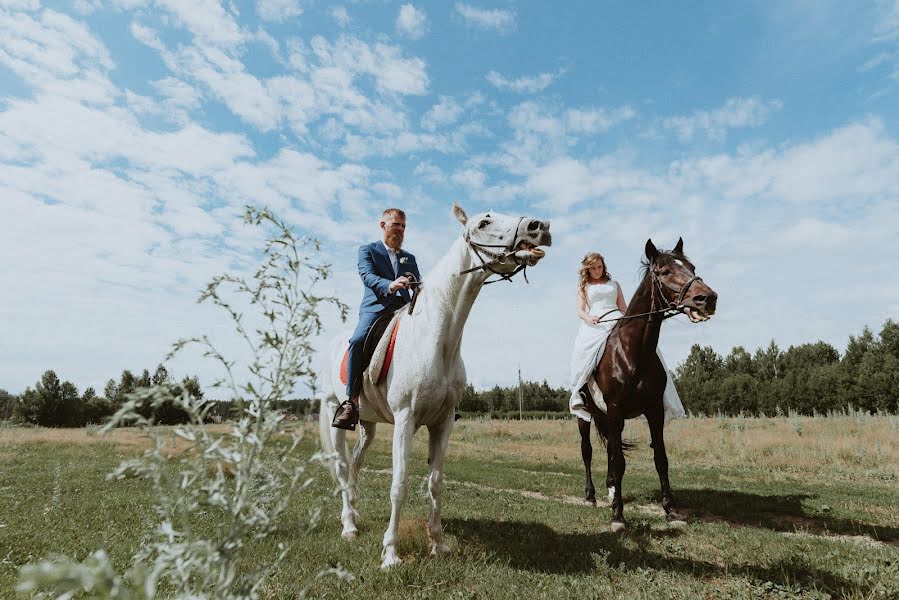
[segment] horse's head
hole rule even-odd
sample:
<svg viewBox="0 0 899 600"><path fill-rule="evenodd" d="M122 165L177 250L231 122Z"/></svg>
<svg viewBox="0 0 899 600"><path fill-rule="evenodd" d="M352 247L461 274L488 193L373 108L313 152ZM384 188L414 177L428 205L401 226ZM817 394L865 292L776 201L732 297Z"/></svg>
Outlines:
<svg viewBox="0 0 899 600"><path fill-rule="evenodd" d="M667 252L658 250L650 239L646 244L646 253L648 274L656 283L659 291L668 303L675 306L686 314L692 322L706 321L715 313L718 294L696 275L695 267L683 253L683 241L680 237L673 251Z"/></svg>
<svg viewBox="0 0 899 600"><path fill-rule="evenodd" d="M463 236L473 252L481 258L483 268L500 275L508 275L528 266L535 266L546 254L540 246L551 246L550 222L527 217L515 217L494 212L480 213L469 218L461 207L453 203L453 213L464 226Z"/></svg>

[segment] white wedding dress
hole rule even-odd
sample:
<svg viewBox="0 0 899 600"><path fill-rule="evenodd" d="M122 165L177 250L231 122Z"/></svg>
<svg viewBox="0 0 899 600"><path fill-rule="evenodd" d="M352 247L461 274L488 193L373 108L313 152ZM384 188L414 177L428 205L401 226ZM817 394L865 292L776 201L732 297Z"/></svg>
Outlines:
<svg viewBox="0 0 899 600"><path fill-rule="evenodd" d="M571 361L570 390L571 394L569 404L571 413L587 421L592 420L578 391L589 381L589 388L598 407L605 412L606 406L596 382L591 376L601 357L609 334L616 321L610 321L597 324L588 324L582 321L575 340ZM586 288L587 303L590 316L599 316L608 313L603 319L614 319L623 315L617 307L618 283L611 280L607 283L589 284ZM664 360L659 352L659 357L668 375L663 398L666 425L670 420L685 416L684 409Z"/></svg>

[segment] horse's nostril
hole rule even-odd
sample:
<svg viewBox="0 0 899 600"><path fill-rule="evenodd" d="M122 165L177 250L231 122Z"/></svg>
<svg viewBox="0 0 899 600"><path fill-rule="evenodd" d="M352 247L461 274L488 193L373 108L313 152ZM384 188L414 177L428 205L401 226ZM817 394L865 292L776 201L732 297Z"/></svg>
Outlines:
<svg viewBox="0 0 899 600"><path fill-rule="evenodd" d="M700 304L705 302L707 298L705 295L697 295L693 297L694 304L695 303Z"/></svg>
<svg viewBox="0 0 899 600"><path fill-rule="evenodd" d="M539 229L539 222L535 220L534 220L529 223L527 227L528 231L535 231Z"/></svg>

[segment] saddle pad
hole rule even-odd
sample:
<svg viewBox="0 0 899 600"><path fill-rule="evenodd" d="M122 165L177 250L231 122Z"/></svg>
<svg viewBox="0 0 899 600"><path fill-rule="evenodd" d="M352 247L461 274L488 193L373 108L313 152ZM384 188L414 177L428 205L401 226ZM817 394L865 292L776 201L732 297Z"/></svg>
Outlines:
<svg viewBox="0 0 899 600"><path fill-rule="evenodd" d="M383 361L377 381L380 382L384 380L392 362L393 351L399 327L398 319L394 326L386 349L386 353L383 356ZM340 368L340 380L345 386L348 381L347 365L348 361L348 348L344 354ZM373 363L377 363L376 359ZM369 367L373 365L370 363Z"/></svg>

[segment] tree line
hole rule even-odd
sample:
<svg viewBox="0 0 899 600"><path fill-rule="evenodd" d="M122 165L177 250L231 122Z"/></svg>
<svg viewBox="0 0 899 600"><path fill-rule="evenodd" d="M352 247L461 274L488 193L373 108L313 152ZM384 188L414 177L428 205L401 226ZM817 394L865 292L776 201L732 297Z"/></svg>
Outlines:
<svg viewBox="0 0 899 600"><path fill-rule="evenodd" d="M741 346L734 347L728 355L721 357L710 347L693 346L688 356L675 371L675 383L686 408L694 414L755 415L777 415L792 411L803 415L826 414L832 411L861 410L873 413L896 413L899 408L899 324L888 319L876 337L867 326L859 336L851 336L844 354L826 342L807 343L781 350L772 339L768 346L750 353Z"/></svg>
<svg viewBox="0 0 899 600"><path fill-rule="evenodd" d="M75 427L103 423L122 406L128 395L139 389L172 381L172 377L161 363L152 374L145 368L140 376L129 370L123 370L118 380L110 378L104 387L103 395L98 395L94 387L88 387L81 394L71 381L61 381L54 370L46 370L33 387L29 387L20 395L13 395L0 388L0 419L49 427ZM176 400L184 391L196 398L203 399L203 394L198 378L194 376L185 376L173 389L172 398L153 411L147 406L143 411L143 416L153 416L160 424L176 424L185 422L187 416L178 406Z"/></svg>
<svg viewBox="0 0 899 600"><path fill-rule="evenodd" d="M123 370L118 380L110 378L104 387L103 395L98 395L93 387L88 387L81 394L71 381L61 381L54 370L46 370L33 387L29 387L20 395L14 395L0 388L0 421L10 421L16 423L27 423L48 427L79 427L92 424L102 424L121 407L129 395L139 389L174 381L169 372L163 365L159 365L152 374L145 368L140 376L129 370ZM152 417L156 423L167 425L183 424L189 417L180 407L177 399L185 392L199 400L205 399L198 376L186 376L172 388L172 398L153 409L147 405L137 411L144 417ZM286 399L273 402L272 406L286 415L301 417L317 410L318 402L305 399ZM208 400L207 416L212 420L218 421L237 417L240 409L236 402Z"/></svg>
<svg viewBox="0 0 899 600"><path fill-rule="evenodd" d="M899 412L899 324L888 319L876 337L867 326L859 336L851 336L844 354L826 342L807 343L781 350L774 341L752 353L738 345L724 357L708 346L693 345L687 358L674 370L674 380L686 409L693 415L774 415L792 412L809 415L852 409L893 414ZM171 376L162 364L152 374L145 368L139 377L125 369L118 380L110 379L99 396L91 386L80 394L73 383L60 380L54 371L49 370L21 395L14 395L0 389L0 419L53 427L72 427L102 423L122 405L127 395L139 388L171 381ZM489 415L496 418L564 417L568 412L569 390L564 387L552 387L545 380L541 382L523 381L521 385L477 390L469 383L463 391L459 411L465 416ZM180 382L171 402L167 402L152 415L161 424L183 423L186 416L177 405L174 397L184 391L202 400L203 393L197 376L186 376ZM284 413L301 417L318 411L318 400L287 399L277 402L276 408ZM209 417L223 420L234 417L238 408L235 403L210 400Z"/></svg>

